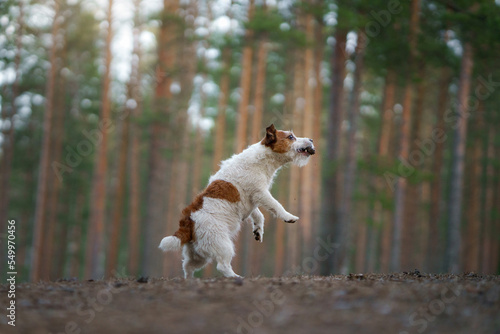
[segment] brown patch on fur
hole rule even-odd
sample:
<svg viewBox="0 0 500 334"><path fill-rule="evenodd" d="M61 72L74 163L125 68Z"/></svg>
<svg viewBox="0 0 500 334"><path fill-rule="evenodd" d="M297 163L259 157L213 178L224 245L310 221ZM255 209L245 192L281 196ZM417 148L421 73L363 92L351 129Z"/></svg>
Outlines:
<svg viewBox="0 0 500 334"><path fill-rule="evenodd" d="M229 182L221 180L216 180L210 184L205 190L202 194L203 196L213 198L224 199L230 202L235 203L240 201L240 196L239 192L235 186Z"/></svg>
<svg viewBox="0 0 500 334"><path fill-rule="evenodd" d="M235 186L229 182L221 180L216 180L210 184L202 193L198 194L190 205L183 209L181 219L179 222L179 229L173 234L181 240L181 245L182 245L195 239L194 230L194 222L190 217L192 213L201 209L203 205L203 198L205 197L223 199L233 203L240 202L240 196L239 192Z"/></svg>
<svg viewBox="0 0 500 334"><path fill-rule="evenodd" d="M174 236L180 239L182 245L194 239L194 221L188 216L183 216L179 222L179 228L174 234Z"/></svg>
<svg viewBox="0 0 500 334"><path fill-rule="evenodd" d="M293 133L286 131L276 130L273 124L266 128L266 137L260 143L272 149L271 150L277 153L286 153L290 148L293 142L293 140L287 138Z"/></svg>

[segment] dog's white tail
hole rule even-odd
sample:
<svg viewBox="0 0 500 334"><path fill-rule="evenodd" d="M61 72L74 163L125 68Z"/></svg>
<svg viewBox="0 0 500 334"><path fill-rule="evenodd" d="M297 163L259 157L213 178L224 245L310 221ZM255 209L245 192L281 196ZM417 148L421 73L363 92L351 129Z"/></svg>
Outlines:
<svg viewBox="0 0 500 334"><path fill-rule="evenodd" d="M176 251L180 250L181 246L181 240L176 236L168 236L163 238L159 246L160 249L165 252L170 251Z"/></svg>

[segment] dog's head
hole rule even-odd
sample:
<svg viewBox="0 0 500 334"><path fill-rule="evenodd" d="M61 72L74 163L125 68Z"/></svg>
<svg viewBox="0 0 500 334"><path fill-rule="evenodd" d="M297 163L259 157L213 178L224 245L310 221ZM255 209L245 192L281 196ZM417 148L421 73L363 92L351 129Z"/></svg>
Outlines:
<svg viewBox="0 0 500 334"><path fill-rule="evenodd" d="M310 156L315 154L315 148L313 144L313 140L309 138L303 138L297 137L290 131L277 130L272 123L270 126L266 128L266 136L260 143L271 149L273 153L281 154L288 160L301 167L307 164Z"/></svg>

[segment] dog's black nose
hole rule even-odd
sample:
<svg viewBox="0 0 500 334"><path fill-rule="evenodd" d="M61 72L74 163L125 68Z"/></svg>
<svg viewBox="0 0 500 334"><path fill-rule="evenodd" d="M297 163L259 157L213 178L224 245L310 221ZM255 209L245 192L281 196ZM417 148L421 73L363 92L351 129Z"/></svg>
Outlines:
<svg viewBox="0 0 500 334"><path fill-rule="evenodd" d="M311 147L307 147L306 149L306 153L307 151L310 155L314 155L315 153L315 149Z"/></svg>
<svg viewBox="0 0 500 334"><path fill-rule="evenodd" d="M309 138L309 141L312 142L314 142L312 141L314 140Z"/></svg>

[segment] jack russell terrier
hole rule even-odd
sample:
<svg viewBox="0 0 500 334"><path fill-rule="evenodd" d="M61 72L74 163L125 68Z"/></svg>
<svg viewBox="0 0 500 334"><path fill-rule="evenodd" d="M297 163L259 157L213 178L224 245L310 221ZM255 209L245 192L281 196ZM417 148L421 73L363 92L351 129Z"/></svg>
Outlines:
<svg viewBox="0 0 500 334"><path fill-rule="evenodd" d="M222 162L220 170L210 177L208 187L195 198L193 202L183 210L178 229L173 236L168 236L162 239L159 248L165 252L183 249L183 268L186 278L193 277L195 272L214 260L217 262L217 268L225 277L240 277L232 270L231 261L235 254L233 239L237 236L242 222L252 223L254 238L262 243L264 232L264 217L258 207L262 207L287 223L295 223L299 218L286 211L283 207L269 192L278 170L286 164L291 163L301 167L307 164L311 155L316 154L312 139L296 137L293 132L276 130L273 124L266 128L266 137L258 143L251 145L243 151Z"/></svg>

